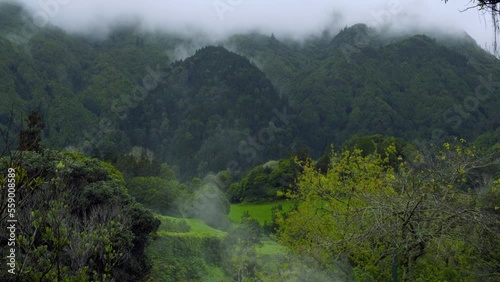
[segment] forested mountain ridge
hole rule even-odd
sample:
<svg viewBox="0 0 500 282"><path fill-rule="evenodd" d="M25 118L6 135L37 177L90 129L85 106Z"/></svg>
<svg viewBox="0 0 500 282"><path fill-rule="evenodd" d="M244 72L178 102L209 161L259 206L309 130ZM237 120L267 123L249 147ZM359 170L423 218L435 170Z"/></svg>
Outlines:
<svg viewBox="0 0 500 282"><path fill-rule="evenodd" d="M233 40L232 48L242 50L243 54L256 58L258 64L283 91L284 95L290 99L292 108L298 113L296 126L301 129L301 140L317 153L329 143L342 144L354 134L371 134L376 133L400 137L410 140L421 139L435 142L444 140L445 136L452 135L464 137L472 140L487 131L496 131L499 121L498 111L499 105L495 75L500 70L498 60L479 47L468 35L454 37L446 35L434 38L424 35L390 37L371 31L364 25L356 25L342 31L332 39L318 38L305 43L299 48L290 44L278 43L270 37L260 37L260 44L252 44L253 50L244 47L248 41L238 38ZM288 81L274 74L287 71L294 74ZM240 48L235 42L241 42ZM290 58L289 62L281 58Z"/></svg>
<svg viewBox="0 0 500 282"><path fill-rule="evenodd" d="M3 97L1 121L4 129L9 122L9 112L27 111L39 107L47 123L44 133L47 144L61 149L66 148L81 150L92 155L115 161L121 156L130 152L133 146L145 147L153 153L157 161L168 162L179 168L180 175L200 175L226 168L229 161L245 168L269 158L284 155L284 140L265 147L265 152L257 154L247 145L240 146L240 141L258 138L259 131L267 128L275 116L286 108L286 102L281 99L265 75L246 59L219 47L203 48L193 56L183 61L174 61L174 55L179 52L179 38L167 35L139 34L131 27L118 28L107 40L95 40L66 34L60 30L48 27L39 30L26 42L14 40L22 31L13 29L0 39L3 59L2 63ZM285 133L285 129L278 129L281 125L276 124L271 135L265 137L273 139ZM11 7L2 12L17 14L21 18L22 12ZM183 40L182 47L189 45L188 40ZM186 155L194 156L190 160Z"/></svg>
<svg viewBox="0 0 500 282"><path fill-rule="evenodd" d="M287 149L285 136L290 131L277 122L270 127L269 123L277 119L275 111L281 112L288 104L279 97L271 83L260 70L251 64L247 59L220 47L205 47L192 56L183 61L176 62L169 67L164 81L156 91L152 91L139 106L131 111L128 119L124 121L128 124L133 145L152 148L157 155L166 156L166 161L186 169L200 173L212 172L225 169L229 162L235 162L244 167L265 161L269 156L278 157L286 154ZM262 151L258 155L251 150L252 146L263 146ZM252 139L258 145L249 145ZM184 157L193 155L192 159ZM275 138L278 142L272 142Z"/></svg>
<svg viewBox="0 0 500 282"><path fill-rule="evenodd" d="M219 43L219 47L203 47L190 57L179 61L175 54L188 52L199 43L173 35L142 33L132 26L118 28L106 39L92 39L69 34L51 27L36 30L27 39L21 31L24 22L22 10L4 3L0 11L5 29L0 38L0 79L2 83L0 123L4 130L9 122L9 112L29 111L39 107L46 120L44 139L51 146L81 151L113 161L130 152L135 145L150 151L157 161L170 163L180 176L202 175L232 166L246 169L272 158L284 157L292 151L307 148L318 158L331 143L339 146L354 135L376 134L391 135L409 140L441 141L444 136L455 135L472 140L486 133L485 145L491 146L497 136L499 100L493 75L500 70L499 62L468 39L445 37L436 39L423 35L390 37L376 33L362 24L343 29L338 35L327 33L299 42L254 33L237 35ZM289 119L284 122L278 119L284 115ZM16 115L18 126L22 115Z"/></svg>

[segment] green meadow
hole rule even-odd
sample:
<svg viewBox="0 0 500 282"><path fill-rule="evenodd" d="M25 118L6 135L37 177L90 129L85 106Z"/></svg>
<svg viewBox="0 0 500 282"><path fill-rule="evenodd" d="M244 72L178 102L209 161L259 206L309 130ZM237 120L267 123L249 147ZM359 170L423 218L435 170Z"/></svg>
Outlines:
<svg viewBox="0 0 500 282"><path fill-rule="evenodd" d="M229 281L219 266L221 257L219 252L220 242L228 233L213 228L205 224L200 219L185 219L159 215L155 216L162 221L154 240L150 244L147 249L148 256L153 262L149 281L182 281L187 278L190 280L203 281ZM167 224L176 223L185 221L190 228L189 232L173 232L167 231Z"/></svg>
<svg viewBox="0 0 500 282"><path fill-rule="evenodd" d="M272 208L281 204L284 210L288 210L292 208L293 202L285 200L282 201L271 202L261 203L246 203L232 204L230 212L229 217L233 222L240 222L242 214L246 211L248 211L250 215L258 220L262 226L266 221L269 222L271 221L272 213Z"/></svg>
<svg viewBox="0 0 500 282"><path fill-rule="evenodd" d="M168 233L169 234L175 233L182 234L193 234L213 236L222 237L226 235L226 232L221 231L213 228L205 224L202 220L198 219L184 218L179 218L167 216L160 215L156 215L162 222L158 230L158 234ZM185 221L191 228L189 232L172 232L166 231L166 226L165 222L169 220L174 222Z"/></svg>
<svg viewBox="0 0 500 282"><path fill-rule="evenodd" d="M207 225L201 219L180 218L158 215L155 216L162 221L155 238L148 247L147 252L153 264L149 281L168 281L177 277L189 277L193 280L210 282L211 281L230 281L231 279L225 275L222 269L217 265L220 260L220 256L214 256L215 250L228 233L213 228ZM288 201L280 201L271 203L235 204L231 205L230 219L235 223L240 222L242 214L247 211L263 225L265 221L270 221L272 208L281 204L285 210L292 207L293 203ZM271 262L277 258L286 256L287 248L270 239L263 239L257 249L259 256ZM187 223L191 229L187 232L176 232L168 231L168 224L183 222ZM195 273L190 277L189 271Z"/></svg>

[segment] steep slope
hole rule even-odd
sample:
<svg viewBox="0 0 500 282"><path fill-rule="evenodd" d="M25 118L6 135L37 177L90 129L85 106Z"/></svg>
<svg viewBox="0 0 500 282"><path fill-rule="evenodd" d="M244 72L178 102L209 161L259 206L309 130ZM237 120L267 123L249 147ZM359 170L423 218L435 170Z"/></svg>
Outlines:
<svg viewBox="0 0 500 282"><path fill-rule="evenodd" d="M135 109L131 111L130 118L122 123L131 137L133 145L139 145L155 148L154 152L162 157L169 163L178 165L181 170L195 171L200 174L227 168L232 163L242 167L249 167L270 158L284 155L287 150L285 136L288 131L276 112L280 113L286 105L276 92L273 86L263 73L246 59L221 47L204 47L193 56L183 61L174 63L169 69L163 83L154 91Z"/></svg>
<svg viewBox="0 0 500 282"><path fill-rule="evenodd" d="M23 27L30 21L23 18L23 11L16 5L2 4L0 11L6 34L0 37L0 95L2 99L0 115L1 126L5 132L11 112L15 113L15 126L22 124L21 118L32 109L40 109L45 121L44 142L51 147L75 149L113 161L130 152L134 146L147 148L157 163L167 161L175 167L180 176L202 175L224 169L229 165L236 169L245 169L273 157L283 156L288 149L283 137L288 131L279 118L286 104L279 96L265 74L246 59L219 47L206 47L184 61L173 62L173 57L179 49L190 45L190 40L168 35L139 32L135 26L125 26L115 29L107 39L99 40L71 35L53 27L39 28L21 41ZM11 127L11 147L15 148L15 128Z"/></svg>
<svg viewBox="0 0 500 282"><path fill-rule="evenodd" d="M274 82L279 83L283 93L290 101L292 109L297 115L295 122L297 143L311 148L315 155L319 155L331 142L339 146L353 135L376 134L392 135L410 140L421 139L426 141L439 142L449 135L459 136L472 140L485 132L497 129L500 122L497 109L500 105L494 78L500 69L499 61L479 47L468 35L451 35L435 34L433 38L424 35L400 36L378 33L362 23L342 30L326 44L325 37L309 40L300 46L282 42L272 44L272 37L241 36L230 41L236 51L255 59L266 73L286 72L289 79L281 79L277 76L271 76ZM259 43L248 44L253 39Z"/></svg>
<svg viewBox="0 0 500 282"><path fill-rule="evenodd" d="M169 162L184 177L219 171L230 166L236 171L254 166L271 158L282 157L296 149L310 148L317 157L332 143L339 146L353 135L374 134L394 135L408 140L421 139L439 142L445 135L456 135L470 140L498 128L500 101L494 75L500 71L500 63L476 45L471 38L450 36L434 39L423 35L399 37L378 34L363 24L343 29L336 37L326 34L300 42L279 40L272 35L252 34L236 35L221 44L227 48L206 47L184 60L174 62L176 52L193 42L173 35L143 33L133 26L123 26L113 31L109 38L98 40L70 35L52 27L36 29L26 40L19 40L25 20L19 7L5 3L0 5L0 84L0 126L5 132L11 110L16 114L15 126L22 124L21 118L32 109L39 108L45 118L44 140L50 146L61 149L68 147L113 161L130 152L134 146L145 147L157 162ZM12 138L16 128L11 127Z"/></svg>
<svg viewBox="0 0 500 282"><path fill-rule="evenodd" d="M334 49L331 55L321 62L321 66L307 77L296 84L299 115L299 128L311 128L312 123L316 126L314 131L305 132L306 143L314 146L315 140L331 140L337 142L343 142L353 134L365 134L378 133L406 138L410 140L414 138L432 139L436 141L445 135L456 135L472 139L485 131L494 129L500 120L496 110L500 107L500 101L494 91L485 93L475 93L483 81L488 81L488 76L500 70L500 64L490 58L488 64L473 62L463 55L441 45L429 37L418 35L378 47L369 45L359 49L348 57L340 50Z"/></svg>

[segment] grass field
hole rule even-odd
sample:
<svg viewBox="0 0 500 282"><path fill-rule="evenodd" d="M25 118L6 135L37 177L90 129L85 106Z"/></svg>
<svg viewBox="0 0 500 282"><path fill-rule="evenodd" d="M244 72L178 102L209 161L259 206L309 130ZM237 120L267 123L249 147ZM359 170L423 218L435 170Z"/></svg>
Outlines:
<svg viewBox="0 0 500 282"><path fill-rule="evenodd" d="M274 241L270 240L264 240L261 242L263 246L258 247L257 250L260 255L266 255L271 256L280 255L285 255L288 248L282 245L281 245Z"/></svg>
<svg viewBox="0 0 500 282"><path fill-rule="evenodd" d="M156 239L151 241L147 249L147 255L152 261L152 267L148 282L159 282L174 281L172 277L176 273L190 271L191 267L197 269L196 264L204 260L200 256L205 250L201 248L203 238L217 238L222 239L227 233L213 228L203 223L203 221L198 219L185 219L154 214L162 223L158 230ZM211 264L205 264L206 271L203 275L203 279L197 281L209 282L222 281L230 281L221 268ZM167 231L165 224L167 220L176 222L184 220L191 228L189 232L171 232ZM195 261L193 265L189 265L190 261Z"/></svg>
<svg viewBox="0 0 500 282"><path fill-rule="evenodd" d="M277 206L281 204L284 210L288 210L293 206L293 202L285 200L283 201L272 202L262 203L249 203L231 204L231 207L229 217L233 222L241 222L241 217L244 212L248 211L250 215L258 220L262 226L266 221L271 221L272 211L271 212L272 207Z"/></svg>
<svg viewBox="0 0 500 282"><path fill-rule="evenodd" d="M153 264L149 278L151 282L156 282L171 281L173 276L179 271L189 271L190 267L197 267L188 265L183 266L191 261L199 263L200 256L196 255L199 249L203 255L203 250L199 245L202 239L209 237L222 239L227 233L213 228L207 225L201 219L185 219L155 214L155 215L162 223L159 228L156 240L151 241L147 251L148 257L152 260ZM271 211L272 207L282 204L284 210L290 209L294 203L287 201L278 201L280 202L264 203L239 204L231 205L230 219L234 222L240 222L242 214L247 211L262 224L266 221L271 221ZM287 257L287 248L268 238L264 238L261 245L257 247L257 252L262 259L265 259L266 271L274 271L274 269L280 266L274 263L278 258L281 261ZM227 281L231 281L231 278L226 276L221 267L208 263L205 266L206 271L200 281L206 282ZM166 225L168 221L178 222L184 220L191 228L189 232L180 233L168 231ZM179 255L180 253L189 255L186 257Z"/></svg>
<svg viewBox="0 0 500 282"><path fill-rule="evenodd" d="M163 223L166 219L173 221L179 221L184 220L191 228L190 232L186 232L189 233L193 233L210 235L219 236L225 236L226 234L227 233L213 228L205 224L202 220L198 219L183 219L179 218L160 215L156 215L156 217L160 219ZM165 228L163 224L158 228L158 233L165 232L167 232ZM169 233L174 233L172 232L168 232Z"/></svg>

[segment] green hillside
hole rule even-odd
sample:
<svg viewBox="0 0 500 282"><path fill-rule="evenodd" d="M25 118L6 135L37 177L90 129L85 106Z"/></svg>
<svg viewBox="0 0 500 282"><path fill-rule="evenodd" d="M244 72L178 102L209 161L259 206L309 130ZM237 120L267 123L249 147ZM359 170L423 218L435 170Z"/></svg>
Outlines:
<svg viewBox="0 0 500 282"><path fill-rule="evenodd" d="M156 161L169 163L183 180L232 167L245 170L273 158L285 157L289 152L308 148L317 158L333 143L339 147L353 135L379 134L399 137L408 140L442 141L446 135L458 136L473 140L482 134L497 129L499 101L496 88L481 84L491 82L490 76L499 71L500 65L497 60L466 38L434 38L423 35L389 38L372 32L363 24L342 30L338 35L327 34L299 43L259 34L237 35L219 43L221 47L204 47L183 61L174 57L176 48L191 45L190 40L171 35L138 32L133 25L117 28L108 38L98 41L67 34L55 28L38 29L27 41L18 41L7 35L0 37L0 78L2 82L0 124L5 127L9 121L9 111L25 113L37 107L43 113L47 125L43 131L46 144L60 149L68 148L116 162L136 146L149 150ZM22 12L11 5L3 4L2 19L12 22L21 21ZM10 23L7 30L10 35L22 32ZM356 38L366 38L369 43L360 45ZM20 113L16 115L16 124L20 124Z"/></svg>
<svg viewBox="0 0 500 282"><path fill-rule="evenodd" d="M229 46L256 61L288 98L296 116L295 123L297 143L309 148L318 156L331 143L340 146L353 135L379 134L400 137L410 141L421 140L438 143L448 136L458 136L473 140L485 132L498 129L498 87L492 87L495 75L500 70L498 60L480 48L466 35L459 35L455 38L443 35L421 35L388 38L371 30L365 25L360 24L343 30L332 38L324 37L306 42L301 48L289 42L280 42L270 37L251 35L234 37ZM275 73L283 74L290 79L278 78Z"/></svg>
<svg viewBox="0 0 500 282"><path fill-rule="evenodd" d="M0 6L0 176L0 255L5 258L0 274L0 281L412 281L500 281L500 84L496 82L500 61L477 45L468 34L415 34L399 35L379 33L362 23L347 27L335 34L328 31L298 41L260 32L234 34L217 42L203 43L203 39L149 31L133 23L114 26L106 37L71 34L51 25L26 29L31 22L26 11L12 1L1 1Z"/></svg>

